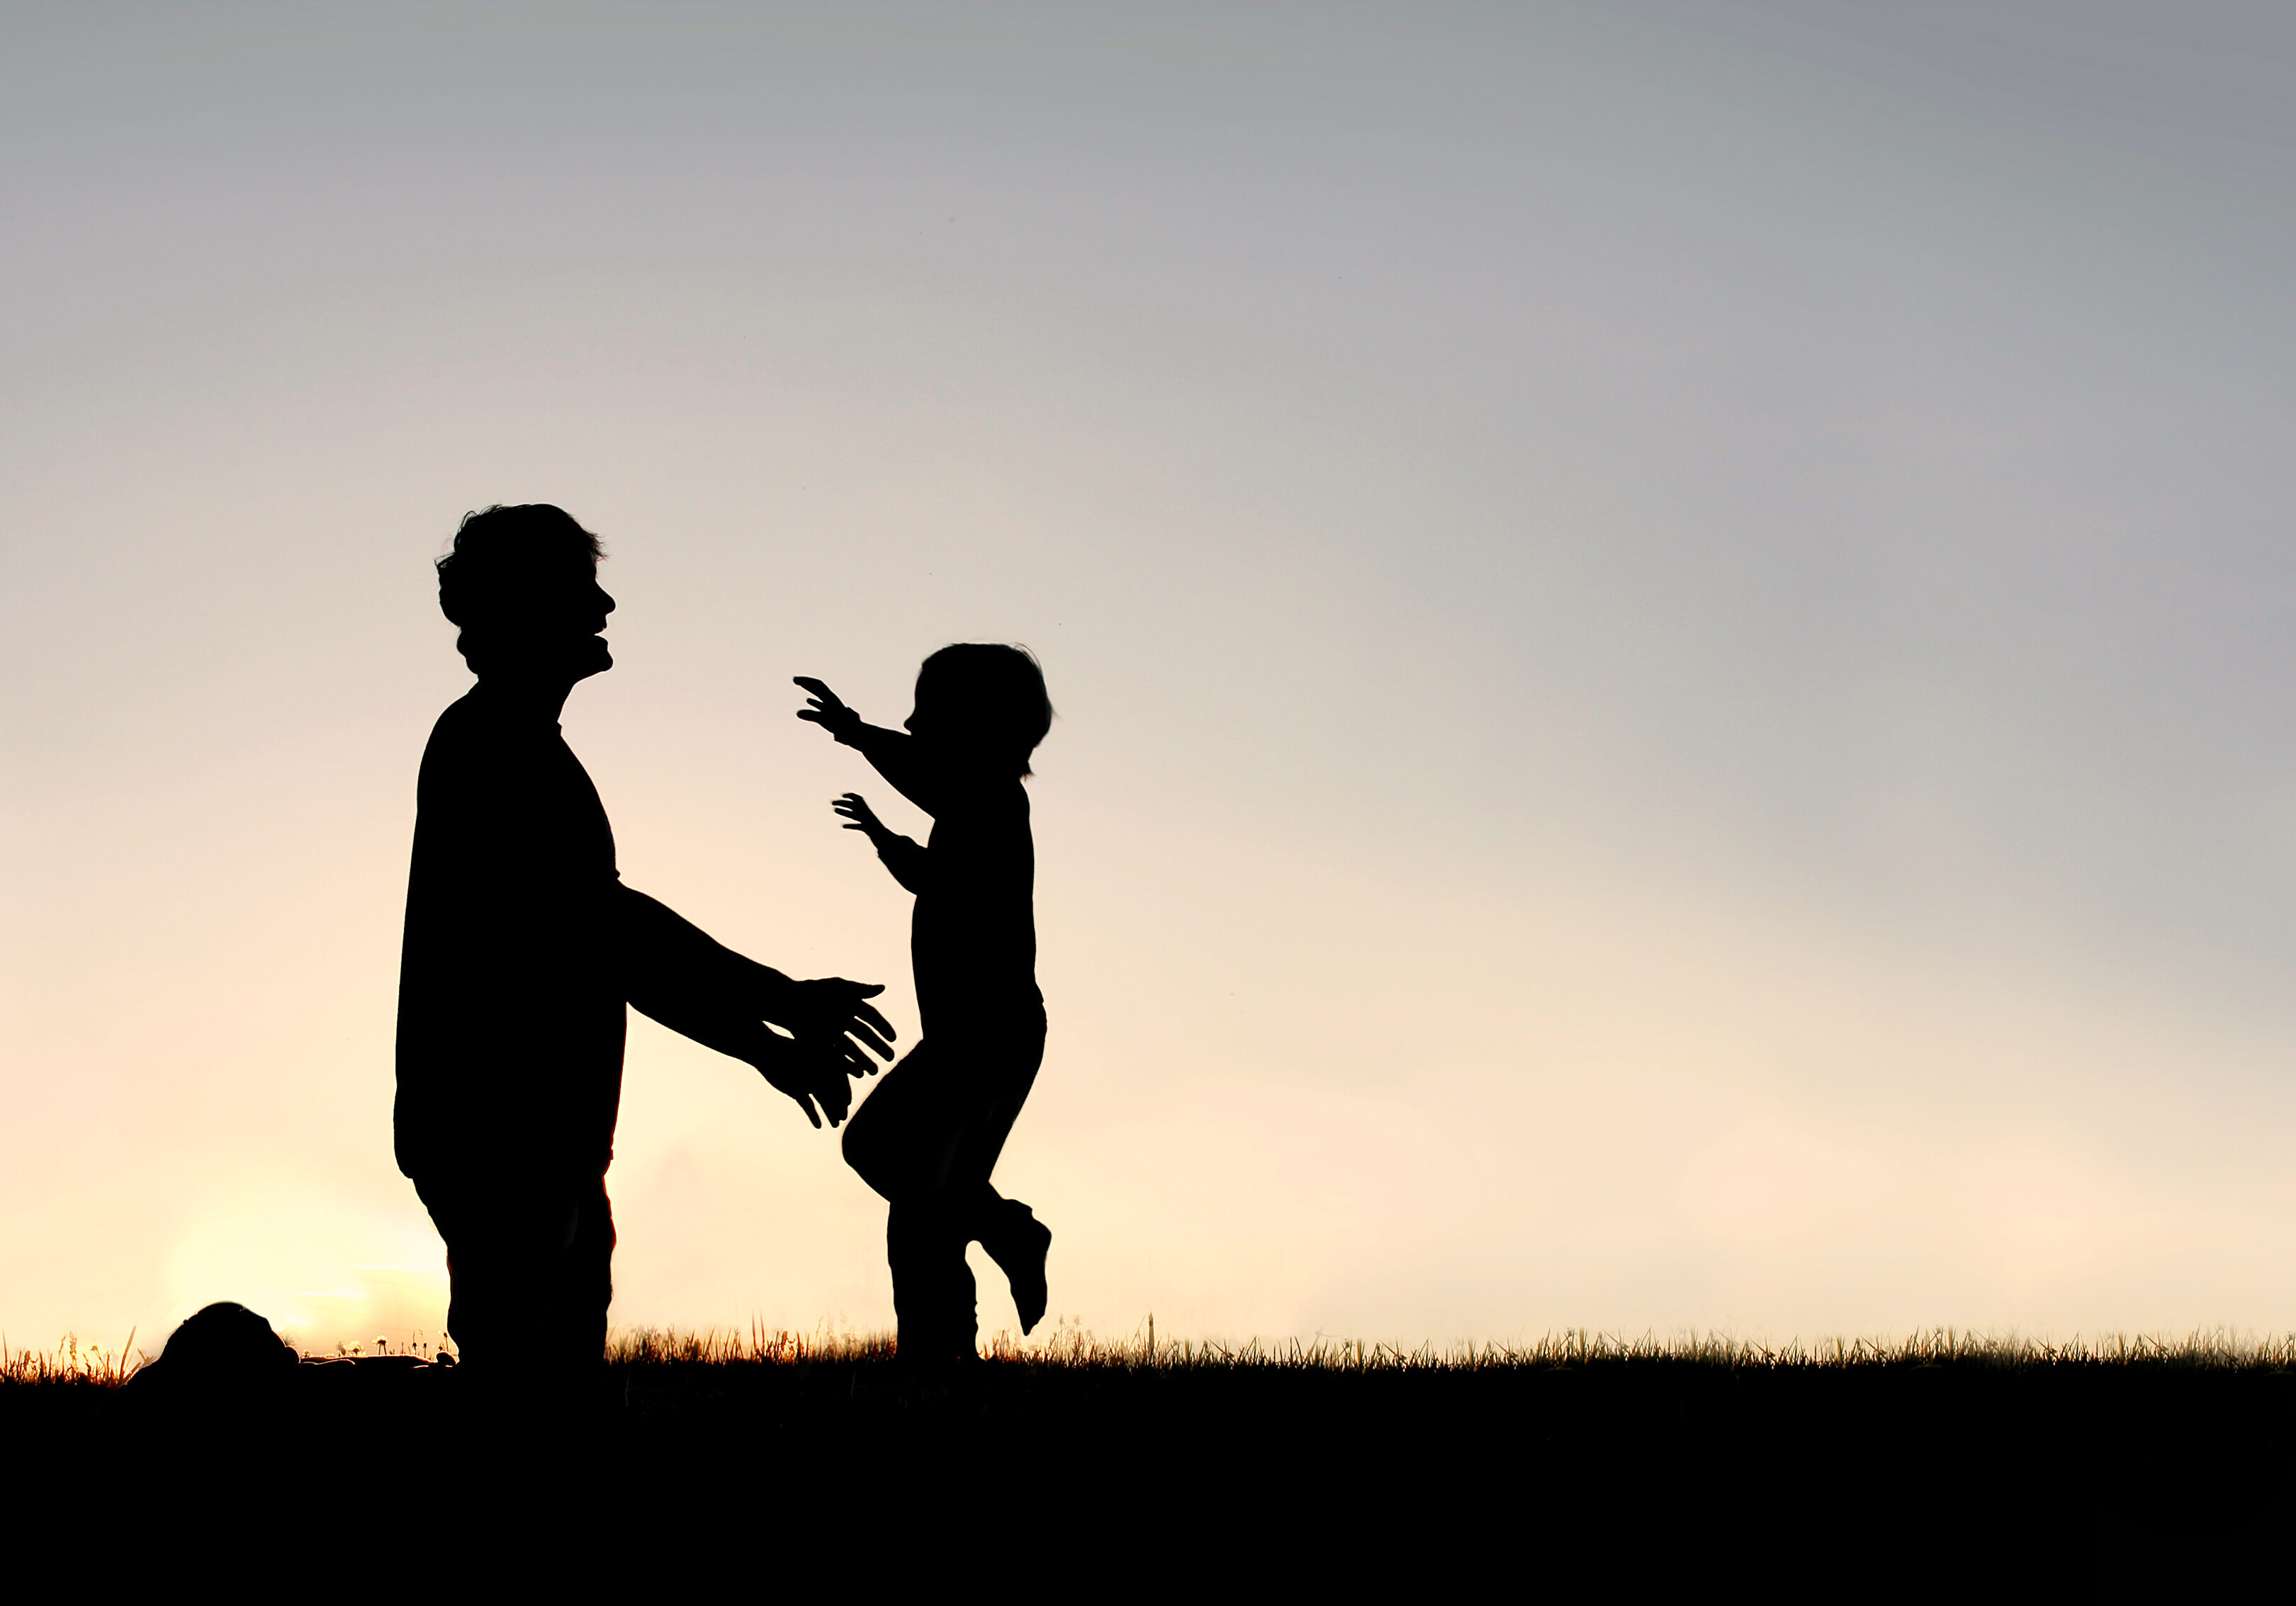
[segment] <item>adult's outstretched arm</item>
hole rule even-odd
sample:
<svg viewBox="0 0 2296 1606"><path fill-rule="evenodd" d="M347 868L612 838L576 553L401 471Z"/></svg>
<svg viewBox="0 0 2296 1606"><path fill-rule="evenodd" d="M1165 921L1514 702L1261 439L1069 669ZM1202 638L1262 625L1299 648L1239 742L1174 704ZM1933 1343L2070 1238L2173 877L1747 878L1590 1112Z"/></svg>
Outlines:
<svg viewBox="0 0 2296 1606"><path fill-rule="evenodd" d="M634 1007L680 1034L753 1062L748 1028L761 1020L771 1020L816 1049L833 1046L854 1075L875 1071L869 1054L890 1060L894 1028L867 1000L883 990L881 986L832 978L800 982L726 947L660 903L628 887L616 888L616 920L626 998ZM737 1033L738 1048L725 1045L728 1032Z"/></svg>

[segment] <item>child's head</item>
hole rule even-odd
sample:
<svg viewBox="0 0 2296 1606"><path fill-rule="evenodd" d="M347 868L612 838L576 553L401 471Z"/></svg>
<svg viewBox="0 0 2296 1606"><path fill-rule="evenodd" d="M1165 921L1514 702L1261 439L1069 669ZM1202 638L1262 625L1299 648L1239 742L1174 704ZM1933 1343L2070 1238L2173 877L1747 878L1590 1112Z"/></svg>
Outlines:
<svg viewBox="0 0 2296 1606"><path fill-rule="evenodd" d="M989 643L956 643L931 654L921 668L915 691L915 711L906 723L908 729L947 750L964 753L1021 777L1030 774L1029 756L1047 733L1054 712L1037 660L1024 647Z"/></svg>

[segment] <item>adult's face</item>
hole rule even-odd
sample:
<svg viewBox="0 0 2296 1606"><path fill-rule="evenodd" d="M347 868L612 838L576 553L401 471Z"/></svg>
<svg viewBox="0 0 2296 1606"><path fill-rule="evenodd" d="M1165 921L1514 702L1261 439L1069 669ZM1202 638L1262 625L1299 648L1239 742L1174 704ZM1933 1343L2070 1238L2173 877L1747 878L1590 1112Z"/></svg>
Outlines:
<svg viewBox="0 0 2296 1606"><path fill-rule="evenodd" d="M482 646L482 672L570 683L612 668L612 658L603 635L616 602L597 582L594 565L580 561L538 572L529 584L522 585L478 634Z"/></svg>

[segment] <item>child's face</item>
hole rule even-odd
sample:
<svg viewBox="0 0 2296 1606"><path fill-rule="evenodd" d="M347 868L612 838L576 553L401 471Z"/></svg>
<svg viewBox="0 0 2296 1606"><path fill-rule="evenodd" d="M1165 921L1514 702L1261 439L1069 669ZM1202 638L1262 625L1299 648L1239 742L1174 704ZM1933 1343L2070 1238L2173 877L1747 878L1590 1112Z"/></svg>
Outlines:
<svg viewBox="0 0 2296 1606"><path fill-rule="evenodd" d="M913 711L904 722L905 728L929 747L952 756L972 744L963 701L951 695L948 689L931 680L921 679L916 689Z"/></svg>
<svg viewBox="0 0 2296 1606"><path fill-rule="evenodd" d="M937 694L937 689L930 682L921 679L916 687L913 710L904 722L905 728L921 740L938 745L949 733L950 719L946 696Z"/></svg>

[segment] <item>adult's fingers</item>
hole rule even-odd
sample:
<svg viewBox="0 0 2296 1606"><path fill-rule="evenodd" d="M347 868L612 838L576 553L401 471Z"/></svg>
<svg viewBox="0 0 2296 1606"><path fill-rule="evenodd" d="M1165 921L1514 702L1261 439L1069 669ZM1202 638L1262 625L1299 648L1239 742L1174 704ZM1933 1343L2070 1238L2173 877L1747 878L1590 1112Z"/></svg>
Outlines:
<svg viewBox="0 0 2296 1606"><path fill-rule="evenodd" d="M852 1041L857 1041L881 1057L890 1058L893 1052L891 1045L892 1028L880 1020L876 1027L858 1019L849 1019L840 1025L837 1039L841 1048L850 1048Z"/></svg>

